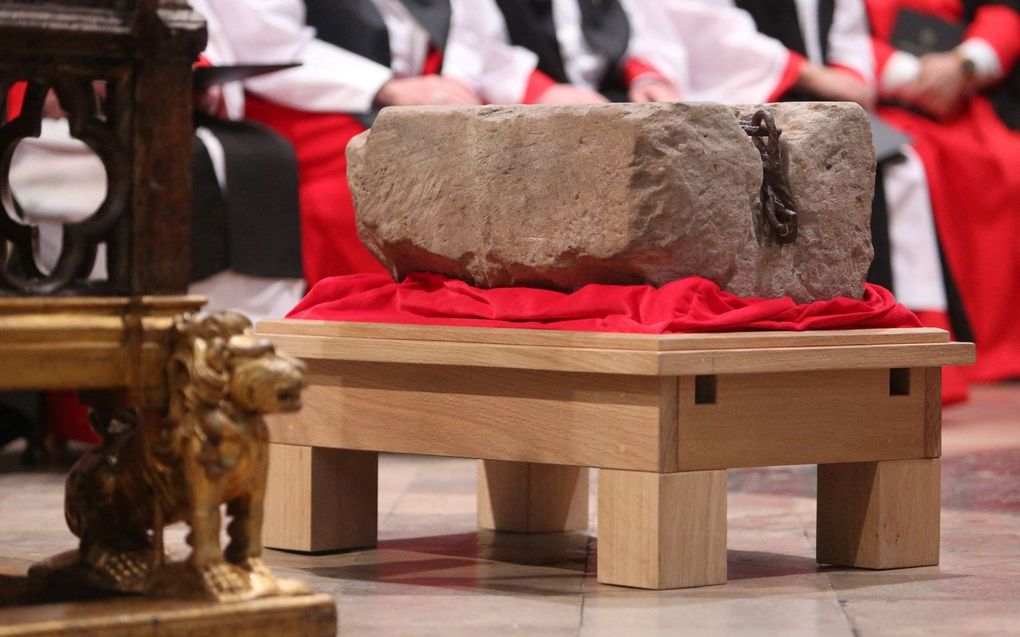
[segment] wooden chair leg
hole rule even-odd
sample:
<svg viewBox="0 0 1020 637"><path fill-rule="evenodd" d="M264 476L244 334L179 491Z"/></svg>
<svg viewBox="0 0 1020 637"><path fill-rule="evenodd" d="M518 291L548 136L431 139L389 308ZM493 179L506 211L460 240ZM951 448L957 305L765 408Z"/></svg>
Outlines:
<svg viewBox="0 0 1020 637"><path fill-rule="evenodd" d="M817 560L821 563L875 569L885 569L934 565L939 562L940 526L940 461L936 458L820 465L818 473L817 540Z"/></svg>
<svg viewBox="0 0 1020 637"><path fill-rule="evenodd" d="M315 552L371 547L377 542L378 490L378 453L370 452L272 444L270 448L269 478L265 503L264 542L267 547L294 551Z"/></svg>
<svg viewBox="0 0 1020 637"><path fill-rule="evenodd" d="M588 525L589 468L518 462L492 461L478 461L477 518L479 527L485 529L526 533L541 533L586 530Z"/></svg>
<svg viewBox="0 0 1020 637"><path fill-rule="evenodd" d="M598 529L597 566L598 582L651 589L685 588L725 583L727 574L726 553L727 522L726 517L726 470L716 470L664 474L608 470L600 471L598 487Z"/></svg>

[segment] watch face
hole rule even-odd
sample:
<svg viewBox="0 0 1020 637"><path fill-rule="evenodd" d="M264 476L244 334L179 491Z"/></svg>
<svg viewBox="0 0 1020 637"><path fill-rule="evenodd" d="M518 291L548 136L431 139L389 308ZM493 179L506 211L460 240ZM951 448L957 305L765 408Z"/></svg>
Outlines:
<svg viewBox="0 0 1020 637"><path fill-rule="evenodd" d="M961 68L962 72L967 78L971 78L975 76L977 71L976 65L974 61L964 57L961 61Z"/></svg>

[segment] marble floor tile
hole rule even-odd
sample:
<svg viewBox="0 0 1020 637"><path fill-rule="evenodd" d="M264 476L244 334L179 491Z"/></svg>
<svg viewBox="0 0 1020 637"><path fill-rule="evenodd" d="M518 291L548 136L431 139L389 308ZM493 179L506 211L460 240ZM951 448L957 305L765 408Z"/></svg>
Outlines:
<svg viewBox="0 0 1020 637"><path fill-rule="evenodd" d="M533 535L480 532L475 525L476 463L468 460L381 455L379 479L380 544L374 549L313 556L267 550L266 559L281 576L299 579L337 599L341 635L440 636L521 634L530 636L757 635L859 637L913 635L1020 635L1020 384L975 388L970 403L945 409L941 565L881 572L820 566L814 561L816 469L810 466L729 471L727 585L659 593L597 584L597 472L591 472L589 532ZM0 454L0 577L21 571L34 561L76 545L63 520L63 472L24 472L11 449ZM168 547L183 555L186 529L178 524L167 532Z"/></svg>

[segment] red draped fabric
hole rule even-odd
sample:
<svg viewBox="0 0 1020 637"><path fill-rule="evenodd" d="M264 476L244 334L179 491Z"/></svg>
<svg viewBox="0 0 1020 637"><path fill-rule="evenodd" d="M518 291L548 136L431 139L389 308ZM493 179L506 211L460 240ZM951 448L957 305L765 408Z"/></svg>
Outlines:
<svg viewBox="0 0 1020 637"><path fill-rule="evenodd" d="M521 287L482 289L438 274L414 273L399 283L384 275L356 275L324 279L293 309L288 318L359 322L518 328L654 334L766 330L808 330L917 327L921 325L915 315L898 303L886 289L869 284L862 300L840 298L799 305L789 298L765 299L739 297L721 290L715 283L701 277L688 277L657 288L649 286L589 285L573 293Z"/></svg>
<svg viewBox="0 0 1020 637"><path fill-rule="evenodd" d="M957 282L977 343L977 364L967 372L973 380L992 381L1020 375L1020 324L1011 303L1020 295L1020 135L1004 126L985 97L972 98L966 111L948 122L938 122L897 107L880 107L879 114L888 123L910 135L926 169L938 233L951 272ZM880 65L900 7L920 11L951 21L959 21L964 13L959 0L867 0L869 14L877 41L877 54ZM990 41L999 53L1006 69L1012 66L1020 48L1020 15L1005 6L984 7L967 30L969 35L983 37ZM1002 36L1004 25L1012 30L1012 41Z"/></svg>

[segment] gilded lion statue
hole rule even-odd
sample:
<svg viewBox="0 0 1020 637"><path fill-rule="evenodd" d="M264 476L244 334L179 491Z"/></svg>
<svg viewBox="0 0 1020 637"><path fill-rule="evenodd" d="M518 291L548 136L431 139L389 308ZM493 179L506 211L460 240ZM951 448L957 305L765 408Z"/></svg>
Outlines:
<svg viewBox="0 0 1020 637"><path fill-rule="evenodd" d="M167 369L168 397L164 415L148 416L94 408L93 423L103 436L103 444L85 454L73 468L67 482L65 513L70 529L80 540L80 548L68 562L50 567L74 570L85 584L103 590L173 596L195 596L224 601L303 592L301 585L275 579L262 561L261 529L268 468L268 431L263 414L298 411L304 386L302 362L275 351L272 342L254 336L250 321L237 313L189 314L176 319ZM168 562L163 545L163 527L183 520L191 528L187 540L192 552L185 562ZM229 544L220 549L221 505L227 505Z"/></svg>

